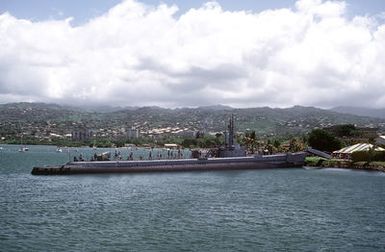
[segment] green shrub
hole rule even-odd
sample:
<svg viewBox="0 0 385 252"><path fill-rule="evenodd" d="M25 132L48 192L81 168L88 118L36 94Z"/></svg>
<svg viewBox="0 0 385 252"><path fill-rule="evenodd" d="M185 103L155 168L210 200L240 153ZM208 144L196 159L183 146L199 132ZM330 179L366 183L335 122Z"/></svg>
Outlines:
<svg viewBox="0 0 385 252"><path fill-rule="evenodd" d="M317 157L306 157L305 160L306 165L311 166L318 166L323 163L326 159L325 158Z"/></svg>
<svg viewBox="0 0 385 252"><path fill-rule="evenodd" d="M308 143L311 147L322 151L326 151L331 152L335 150L337 150L341 148L341 144L340 140L328 132L322 129L313 129L309 134L308 139Z"/></svg>
<svg viewBox="0 0 385 252"><path fill-rule="evenodd" d="M376 161L385 161L385 152L383 151L356 151L351 154L351 158L353 162L358 162L363 161L367 162Z"/></svg>
<svg viewBox="0 0 385 252"><path fill-rule="evenodd" d="M369 161L369 152L367 151L356 151L351 154L351 158L353 162L368 161Z"/></svg>
<svg viewBox="0 0 385 252"><path fill-rule="evenodd" d="M374 151L373 160L374 161L385 161L385 151L376 151L375 153Z"/></svg>

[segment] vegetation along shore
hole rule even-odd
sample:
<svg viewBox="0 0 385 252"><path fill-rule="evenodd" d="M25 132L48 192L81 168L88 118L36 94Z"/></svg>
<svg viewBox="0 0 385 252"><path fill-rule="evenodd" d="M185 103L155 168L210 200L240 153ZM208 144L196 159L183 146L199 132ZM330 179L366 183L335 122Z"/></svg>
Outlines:
<svg viewBox="0 0 385 252"><path fill-rule="evenodd" d="M0 144L11 144L26 145L41 144L63 146L119 147L124 146L163 147L167 144L172 144L181 148L202 148L206 149L215 148L224 144L224 128L230 115L235 115L236 125L235 139L247 151L248 155L261 154L269 154L304 151L309 147L322 151L331 157L327 158L314 156L306 157L307 166L347 168L384 171L385 151L381 147L385 148L385 118L350 113L352 110L328 110L311 107L296 106L289 108L271 108L267 107L239 109L221 105L204 107L167 109L158 107L125 107L83 108L41 103L11 103L0 105ZM338 152L344 148L358 144L366 145L367 149L357 149L345 152Z"/></svg>

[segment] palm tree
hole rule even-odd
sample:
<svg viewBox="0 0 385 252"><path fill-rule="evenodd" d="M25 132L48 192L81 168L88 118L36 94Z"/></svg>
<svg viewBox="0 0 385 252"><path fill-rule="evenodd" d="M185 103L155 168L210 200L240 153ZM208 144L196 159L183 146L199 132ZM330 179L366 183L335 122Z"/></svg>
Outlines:
<svg viewBox="0 0 385 252"><path fill-rule="evenodd" d="M250 132L246 132L244 139L244 142L248 151L249 152L254 154L255 152L255 150L258 146L258 142L257 140L255 131L254 130Z"/></svg>

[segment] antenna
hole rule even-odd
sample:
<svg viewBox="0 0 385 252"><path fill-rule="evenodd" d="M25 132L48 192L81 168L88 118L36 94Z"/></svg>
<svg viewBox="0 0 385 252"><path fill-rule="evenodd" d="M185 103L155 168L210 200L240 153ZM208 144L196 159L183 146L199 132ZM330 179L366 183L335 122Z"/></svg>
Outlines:
<svg viewBox="0 0 385 252"><path fill-rule="evenodd" d="M233 148L234 146L234 114L232 114L229 121L229 148Z"/></svg>

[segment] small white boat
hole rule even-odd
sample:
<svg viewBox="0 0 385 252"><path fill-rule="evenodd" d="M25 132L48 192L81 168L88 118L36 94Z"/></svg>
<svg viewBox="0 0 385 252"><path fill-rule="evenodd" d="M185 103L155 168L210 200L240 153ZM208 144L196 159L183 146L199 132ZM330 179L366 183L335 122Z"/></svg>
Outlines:
<svg viewBox="0 0 385 252"><path fill-rule="evenodd" d="M21 146L23 147L20 147L18 151L20 152L24 152L29 151L29 148L25 146Z"/></svg>
<svg viewBox="0 0 385 252"><path fill-rule="evenodd" d="M60 152L62 152L62 148L58 147L56 150L56 152L62 153Z"/></svg>

